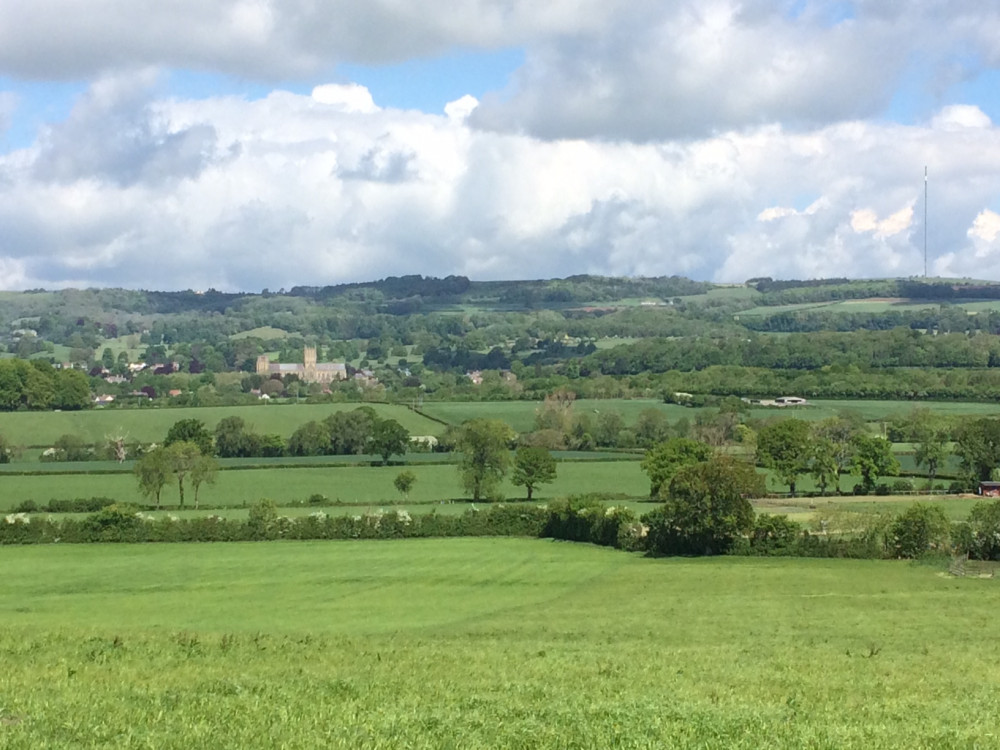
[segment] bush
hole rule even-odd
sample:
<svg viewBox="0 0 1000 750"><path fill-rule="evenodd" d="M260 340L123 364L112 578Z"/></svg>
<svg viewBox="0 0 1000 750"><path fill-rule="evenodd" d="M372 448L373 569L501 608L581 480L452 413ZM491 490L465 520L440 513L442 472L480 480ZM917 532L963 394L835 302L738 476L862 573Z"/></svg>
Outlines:
<svg viewBox="0 0 1000 750"><path fill-rule="evenodd" d="M794 554L797 550L796 546L803 531L801 526L784 515L760 514L755 520L753 531L748 539L748 554L765 556Z"/></svg>
<svg viewBox="0 0 1000 750"><path fill-rule="evenodd" d="M895 519L890 528L890 541L896 557L914 559L922 557L933 551L941 552L947 549L950 537L950 524L941 506L916 503Z"/></svg>
<svg viewBox="0 0 1000 750"><path fill-rule="evenodd" d="M642 536L635 514L629 508L609 506L595 495L582 495L554 501L549 507L545 524L540 533L542 537L597 544L603 546L630 549L640 549Z"/></svg>
<svg viewBox="0 0 1000 750"><path fill-rule="evenodd" d="M967 521L956 535L956 543L957 551L965 553L973 558L983 560L1000 560L1000 500L990 502L986 501L979 502L971 509Z"/></svg>
<svg viewBox="0 0 1000 750"><path fill-rule="evenodd" d="M905 493L912 492L914 489L913 483L909 480L905 479L896 479L891 486L892 492L897 493Z"/></svg>

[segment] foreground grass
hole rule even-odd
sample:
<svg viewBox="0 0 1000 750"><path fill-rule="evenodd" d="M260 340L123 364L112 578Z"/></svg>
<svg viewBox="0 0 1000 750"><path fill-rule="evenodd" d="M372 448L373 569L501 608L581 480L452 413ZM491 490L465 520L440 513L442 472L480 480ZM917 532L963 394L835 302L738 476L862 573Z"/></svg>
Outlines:
<svg viewBox="0 0 1000 750"><path fill-rule="evenodd" d="M1000 648L993 625L1000 592L992 580L948 579L930 567L891 562L791 560L649 560L606 549L545 541L460 539L399 542L45 547L0 549L5 576L0 588L0 745L6 748L147 747L553 748L756 747L991 747L999 742L994 718L1000 705Z"/></svg>

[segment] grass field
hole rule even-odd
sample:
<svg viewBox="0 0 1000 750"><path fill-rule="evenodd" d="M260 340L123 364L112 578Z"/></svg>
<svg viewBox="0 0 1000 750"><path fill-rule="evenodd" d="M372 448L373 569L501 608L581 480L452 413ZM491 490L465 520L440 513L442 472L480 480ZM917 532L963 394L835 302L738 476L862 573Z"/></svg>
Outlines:
<svg viewBox="0 0 1000 750"><path fill-rule="evenodd" d="M336 747L341 748L987 748L1000 742L994 719L1000 706L1000 646L993 627L1000 594L995 580L950 579L931 566L871 561L704 559L653 560L590 546L532 540L459 540L0 548L4 577L0 599L0 743L6 748Z"/></svg>
<svg viewBox="0 0 1000 750"><path fill-rule="evenodd" d="M131 440L150 442L162 440L175 421L192 418L202 420L211 430L222 419L229 416L241 416L260 433L277 433L286 438L305 422L321 419L333 412L357 408L363 404L290 404L259 406L119 409L99 409L77 412L17 412L0 414L0 432L15 446L49 446L64 434L78 435L88 442L103 442L108 435L124 431ZM426 417L400 405L370 404L381 416L396 419L414 435L438 435L446 428L441 422L458 425L469 419L484 417L504 420L520 433L532 430L540 401L508 401L504 402L427 402L421 408ZM805 407L751 409L750 416L756 419L778 419L792 417L808 420L820 420L845 411L855 411L867 421L875 422L919 408L927 408L938 414L955 416L1000 414L1000 404L969 402L818 400ZM658 409L672 422L685 418L692 421L701 409L663 403L654 399L581 399L573 403L574 412L596 418L603 410L620 413L628 425L634 425L640 413L648 409ZM715 414L715 407L705 409Z"/></svg>
<svg viewBox="0 0 1000 750"><path fill-rule="evenodd" d="M504 420L519 433L534 430L536 413L543 403L539 401L507 401L503 402L428 402L421 407L421 411L431 417L452 424L460 424L467 420L477 418L488 418ZM672 422L683 417L693 418L695 410L676 405L670 405L654 399L581 399L574 402L572 411L577 414L587 414L594 420L603 411L613 411L621 414L627 425L634 425L641 411L652 408L662 411Z"/></svg>
<svg viewBox="0 0 1000 750"><path fill-rule="evenodd" d="M375 504L398 501L401 497L392 484L402 467L341 466L332 468L262 469L220 471L214 486L203 486L200 492L200 502L215 506L244 506L266 497L280 504L303 501L314 494L324 495L332 502ZM52 499L106 497L119 502L147 502L139 495L136 479L129 473L116 474L8 475L0 477L0 511L8 511L27 499L43 504ZM555 497L593 492L607 492L640 498L648 496L649 482L636 461L559 462L556 481L536 489L536 496ZM452 465L414 465L406 467L418 477L408 499L418 503L432 503L464 496L456 467ZM165 505L175 505L179 500L176 484L170 482L160 498ZM507 481L503 492L507 498L525 498L524 489L515 487ZM186 502L192 502L193 494L189 486L186 492Z"/></svg>
<svg viewBox="0 0 1000 750"><path fill-rule="evenodd" d="M833 313L880 313L892 311L907 312L938 308L944 305L962 308L970 312L992 311L1000 309L1000 300L955 300L951 301L901 298L870 298L806 303L795 303L773 306L760 306L739 312L739 316L769 317L778 314L811 310L820 310Z"/></svg>
<svg viewBox="0 0 1000 750"><path fill-rule="evenodd" d="M311 420L320 420L334 412L355 409L363 404L302 404L218 407L115 409L102 409L74 412L17 412L0 414L0 431L12 444L27 446L49 446L64 434L76 434L88 442L103 442L108 435L121 431L127 433L130 440L146 442L161 441L174 423L180 420L193 418L203 421L211 431L222 418L240 416L261 433L275 433L287 438L300 426ZM383 417L397 420L414 435L437 435L443 430L442 425L419 415L403 406L380 404L369 404Z"/></svg>

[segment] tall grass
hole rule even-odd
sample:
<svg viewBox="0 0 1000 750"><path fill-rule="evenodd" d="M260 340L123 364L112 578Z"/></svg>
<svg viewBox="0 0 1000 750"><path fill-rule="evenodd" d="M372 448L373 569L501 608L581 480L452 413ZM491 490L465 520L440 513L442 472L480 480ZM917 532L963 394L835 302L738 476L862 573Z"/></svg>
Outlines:
<svg viewBox="0 0 1000 750"><path fill-rule="evenodd" d="M536 748L841 748L990 747L996 744L995 716L1000 703L1000 646L992 627L1000 592L993 580L949 579L931 567L892 562L758 559L652 560L589 546L535 540L460 540L435 541L2 548L0 740L5 748L151 747Z"/></svg>

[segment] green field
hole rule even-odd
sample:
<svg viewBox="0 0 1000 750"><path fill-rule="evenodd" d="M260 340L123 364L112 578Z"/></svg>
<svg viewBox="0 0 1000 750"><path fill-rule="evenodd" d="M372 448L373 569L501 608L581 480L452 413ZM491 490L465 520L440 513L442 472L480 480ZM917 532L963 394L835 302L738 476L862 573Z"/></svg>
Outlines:
<svg viewBox="0 0 1000 750"><path fill-rule="evenodd" d="M908 312L930 309L937 309L943 306L962 308L970 312L993 311L1000 309L1000 300L950 300L952 301L903 298L868 298L864 299L838 300L821 302L795 303L770 306L764 305L740 311L737 317L768 317L779 314L804 311L820 311L834 313L882 313L891 311Z"/></svg>
<svg viewBox="0 0 1000 750"><path fill-rule="evenodd" d="M452 424L459 424L470 419L479 418L502 419L519 433L534 430L536 413L542 405L542 401L510 401L492 402L428 402L421 407L421 411L431 417ZM694 417L695 410L680 406L667 404L655 399L581 399L573 402L572 410L576 414L586 414L595 420L601 411L612 411L621 414L627 425L634 425L640 412L652 408L664 412L672 422L684 417Z"/></svg>
<svg viewBox="0 0 1000 750"><path fill-rule="evenodd" d="M750 414L753 418L766 419L776 419L790 417L807 420L819 420L834 416L844 411L855 412L868 422L878 422L896 415L904 415L916 409L927 409L938 415L947 416L984 416L1000 414L1000 404L976 402L939 402L922 400L906 401L872 400L817 400L804 407L771 407L751 409Z"/></svg>
<svg viewBox="0 0 1000 750"><path fill-rule="evenodd" d="M995 715L1000 709L1000 649L994 625L1000 594L995 580L949 578L931 566L875 561L716 559L653 560L592 546L531 540L454 540L0 548L4 577L0 597L0 744L13 750L44 748L336 747L341 748L984 748L998 745Z"/></svg>
<svg viewBox="0 0 1000 750"><path fill-rule="evenodd" d="M175 421L192 418L202 420L211 430L224 417L240 416L259 433L275 433L287 438L296 429L310 420L319 420L334 412L359 408L359 403L339 404L280 404L226 407L99 409L76 412L17 412L0 414L0 431L13 445L42 447L51 445L63 434L76 434L88 442L103 442L111 434L125 433L131 441L152 442L162 440ZM491 418L504 420L520 433L532 430L541 401L484 402L427 402L421 408L424 416L402 405L369 403L381 416L397 420L413 435L439 435L445 428L444 423L456 425L473 418ZM809 420L825 419L846 410L856 412L867 421L875 422L919 408L927 408L938 414L955 416L1000 414L1000 404L969 402L818 400L805 407L752 408L749 416L758 419L775 419L793 417ZM601 412L612 411L621 414L627 425L634 425L641 411L655 408L665 414L672 423L683 418L691 420L701 411L715 412L716 408L699 409L664 403L654 399L581 399L574 402L573 411L596 419Z"/></svg>
<svg viewBox="0 0 1000 750"><path fill-rule="evenodd" d="M269 498L280 504L305 501L313 494L325 495L331 502L378 504L398 501L401 497L392 484L402 467L348 466L326 468L289 468L229 470L219 472L215 485L201 487L200 502L214 506L247 506L261 498ZM52 499L106 497L119 502L146 502L139 494L135 478L130 473L102 474L5 475L0 478L0 511L8 511L27 499L43 504ZM536 497L556 497L593 492L606 492L641 498L649 495L649 482L636 461L596 461L592 462L560 462L555 482L536 489ZM418 503L431 503L464 497L456 467L452 465L414 465L406 467L418 477L408 500ZM176 483L170 482L160 498L165 505L176 505L179 499ZM504 485L504 495L512 499L526 497L523 488L514 487L508 480ZM193 494L189 486L186 492L186 502L193 502Z"/></svg>
<svg viewBox="0 0 1000 750"><path fill-rule="evenodd" d="M222 418L240 416L258 432L278 434L286 438L299 427L310 420L320 420L334 412L355 409L363 404L303 404L215 407L114 409L100 409L76 412L17 412L0 414L0 431L12 444L26 446L49 446L64 434L78 435L88 442L104 442L108 435L122 432L127 434L130 441L153 442L162 440L171 426L179 420L192 418L203 421L211 431ZM442 425L419 415L404 406L368 403L384 418L393 418L409 430L412 435L437 435L443 430Z"/></svg>
<svg viewBox="0 0 1000 750"><path fill-rule="evenodd" d="M288 332L282 329L270 326L265 326L229 335L229 339L238 340L254 337L264 340L268 340L283 339L289 336Z"/></svg>

